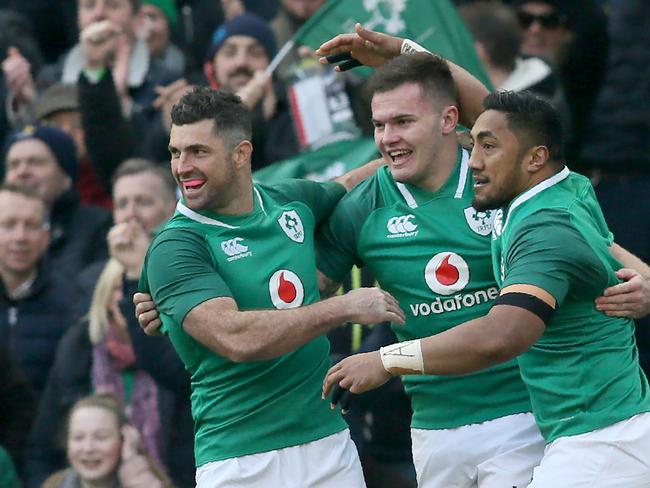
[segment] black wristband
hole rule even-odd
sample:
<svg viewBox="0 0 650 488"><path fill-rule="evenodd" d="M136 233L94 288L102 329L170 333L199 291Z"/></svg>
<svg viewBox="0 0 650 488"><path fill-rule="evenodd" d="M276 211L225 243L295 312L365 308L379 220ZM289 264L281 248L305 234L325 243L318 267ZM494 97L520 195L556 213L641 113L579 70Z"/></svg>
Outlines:
<svg viewBox="0 0 650 488"><path fill-rule="evenodd" d="M556 310L547 303L536 296L527 293L517 292L508 292L497 297L491 306L502 305L507 305L514 306L525 309L538 316L544 323L546 326L550 322L554 315Z"/></svg>

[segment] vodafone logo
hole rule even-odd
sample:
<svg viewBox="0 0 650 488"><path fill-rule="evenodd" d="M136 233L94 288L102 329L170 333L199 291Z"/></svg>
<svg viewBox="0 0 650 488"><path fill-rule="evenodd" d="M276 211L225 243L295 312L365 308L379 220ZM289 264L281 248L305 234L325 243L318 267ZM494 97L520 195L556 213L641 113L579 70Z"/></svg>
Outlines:
<svg viewBox="0 0 650 488"><path fill-rule="evenodd" d="M304 287L299 277L291 271L287 270L277 270L271 277L269 283L269 290L271 299L274 306L278 309L296 308L302 305L304 297Z"/></svg>
<svg viewBox="0 0 650 488"><path fill-rule="evenodd" d="M465 260L460 255L448 251L439 253L432 257L427 264L425 268L425 280L430 289L437 294L446 295L451 295L465 288L469 281L470 275L469 268Z"/></svg>

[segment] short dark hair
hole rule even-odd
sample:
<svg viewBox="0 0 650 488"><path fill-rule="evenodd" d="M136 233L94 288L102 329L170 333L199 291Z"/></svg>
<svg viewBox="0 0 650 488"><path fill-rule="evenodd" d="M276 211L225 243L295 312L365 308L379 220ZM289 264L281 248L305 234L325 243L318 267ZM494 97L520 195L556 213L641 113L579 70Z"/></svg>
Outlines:
<svg viewBox="0 0 650 488"><path fill-rule="evenodd" d="M480 1L469 4L463 5L459 8L459 14L476 41L482 44L491 63L496 67L510 71L514 70L516 60L518 56L522 40L522 34L520 25L515 13L511 7L491 1Z"/></svg>
<svg viewBox="0 0 650 488"><path fill-rule="evenodd" d="M483 102L485 110L493 110L505 113L509 129L516 135L518 140L522 143L525 149L538 145L547 146L549 153L549 161L558 164L564 164L564 138L560 116L557 110L552 104L528 91L517 92L509 91L497 91L488 95Z"/></svg>
<svg viewBox="0 0 650 488"><path fill-rule="evenodd" d="M111 187L113 188L118 180L124 177L144 173L151 173L160 179L165 189L169 191L171 197L175 198L176 195L177 185L168 168L159 165L149 160L141 158L130 158L123 161L116 169L111 178Z"/></svg>
<svg viewBox="0 0 650 488"><path fill-rule="evenodd" d="M251 116L249 111L238 96L227 91L215 90L202 86L197 86L183 96L173 107L171 113L171 117L173 125L182 125L191 124L205 120L213 120L215 133L225 141L228 140L234 146L243 140L250 140L252 136L252 129Z"/></svg>
<svg viewBox="0 0 650 488"><path fill-rule="evenodd" d="M423 97L429 98L437 104L458 104L457 88L447 62L441 57L425 53L412 53L398 56L376 69L369 79L367 87L368 94L372 97L376 93L381 93L395 89L406 83L415 83L420 85Z"/></svg>

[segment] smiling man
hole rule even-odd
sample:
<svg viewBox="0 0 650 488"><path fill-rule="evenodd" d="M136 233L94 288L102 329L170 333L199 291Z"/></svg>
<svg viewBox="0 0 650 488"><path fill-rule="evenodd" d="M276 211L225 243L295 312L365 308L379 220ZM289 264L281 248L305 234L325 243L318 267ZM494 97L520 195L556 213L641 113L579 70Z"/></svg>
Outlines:
<svg viewBox="0 0 650 488"><path fill-rule="evenodd" d="M612 240L588 179L569 171L564 164L562 135L557 112L546 102L525 93L500 92L486 97L485 108L472 129L474 146L469 164L474 174L474 209L485 212L498 207L493 223L492 258L499 294L487 313L432 336L391 345L376 352L348 358L330 369L324 387L326 395L336 383L355 392L363 392L385 382L391 375L406 374L405 381L417 382L421 375L464 375L456 379L471 377L474 373L517 358L522 378L530 394L535 419L547 444L540 465L535 469L530 488L575 487L646 487L650 482L650 393L646 378L639 366L632 320L607 316L595 309L594 300L604 289L617 283L620 264L612 255L625 260L626 254ZM439 273L443 265L438 264L424 277L428 284L450 273ZM501 389L485 395L482 402L499 402ZM448 258L444 266L465 269Z"/></svg>
<svg viewBox="0 0 650 488"><path fill-rule="evenodd" d="M376 288L361 288L319 303L313 236L315 227L327 216L346 188L337 182L320 183L304 180L289 180L273 187L253 184L251 174L250 114L236 95L198 87L187 94L173 108L169 146L172 173L183 193L175 214L155 238L147 254L140 287L152 295L170 339L192 377L192 410L195 426L196 481L198 487L231 486L258 488L277 486L332 488L365 486L358 457L342 418L319 399L319 386L329 365L329 344L324 334L347 321L374 323L385 320L403 322L403 315L392 296Z"/></svg>

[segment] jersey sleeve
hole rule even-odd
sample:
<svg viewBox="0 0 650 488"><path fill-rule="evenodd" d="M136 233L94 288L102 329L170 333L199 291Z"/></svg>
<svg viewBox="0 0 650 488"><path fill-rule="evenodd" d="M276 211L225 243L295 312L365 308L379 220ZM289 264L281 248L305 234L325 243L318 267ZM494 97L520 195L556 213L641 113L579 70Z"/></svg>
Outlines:
<svg viewBox="0 0 650 488"><path fill-rule="evenodd" d="M175 324L182 324L185 317L193 308L207 300L218 297L231 297L232 293L214 266L207 244L200 235L188 229L167 229L156 237L148 253L140 289L151 294L159 312L172 318Z"/></svg>
<svg viewBox="0 0 650 488"><path fill-rule="evenodd" d="M372 211L372 202L368 202L368 193L373 193L365 190L369 187L367 180L347 194L338 204L330 216L316 233L316 267L329 278L340 283L354 265L362 266L358 250L359 240L363 226Z"/></svg>
<svg viewBox="0 0 650 488"><path fill-rule="evenodd" d="M594 289L595 284L602 283L604 288L607 283L607 273L602 263L582 234L571 222L570 214L560 210L547 210L530 215L514 232L505 261L505 275L502 288L517 284L525 284L537 286L551 294L559 307L571 289Z"/></svg>
<svg viewBox="0 0 650 488"><path fill-rule="evenodd" d="M306 204L311 210L314 216L316 224L321 223L324 219L328 217L338 202L346 194L346 189L341 184L334 182L318 182L301 179L289 179L267 188L267 190L284 203L297 200Z"/></svg>
<svg viewBox="0 0 650 488"><path fill-rule="evenodd" d="M582 200L583 204L585 204L594 223L600 234L606 238L609 246L613 245L614 237L608 226L600 205L598 202L593 186L589 183L587 187L586 194Z"/></svg>

